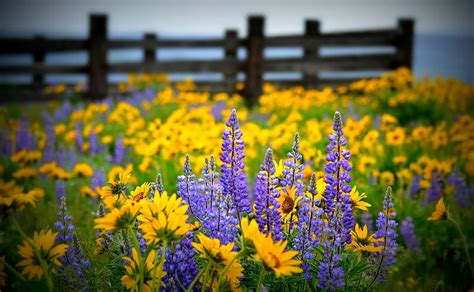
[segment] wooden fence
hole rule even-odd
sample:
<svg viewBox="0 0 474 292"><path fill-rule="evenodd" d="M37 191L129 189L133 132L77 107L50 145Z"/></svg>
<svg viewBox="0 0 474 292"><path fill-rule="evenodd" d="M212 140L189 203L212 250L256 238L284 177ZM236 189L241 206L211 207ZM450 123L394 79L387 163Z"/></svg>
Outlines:
<svg viewBox="0 0 474 292"><path fill-rule="evenodd" d="M238 73L243 73L245 86L242 94L253 104L261 91L264 73L273 72L298 72L302 74L302 80L273 80L275 84L284 85L300 84L307 87L317 87L344 83L350 80L334 78L324 79L319 77L321 72L383 70L391 70L401 66L412 68L414 21L410 19L400 19L396 28L360 31L325 33L320 32L320 22L316 20L306 20L304 34L298 35L264 36L264 16L250 16L248 20L247 37L241 38L236 30L226 30L224 38L202 39L163 39L152 33L146 33L143 39L108 39L107 16L92 14L89 20L89 37L85 39L56 39L39 36L31 39L9 38L0 38L0 55L30 54L34 57L31 65L0 65L0 75L32 74L34 83L29 86L33 98L40 98L38 93L43 86L45 74L86 74L88 78L88 91L86 96L93 99L102 98L109 94L108 73L204 73L221 73L223 77L221 81L201 82L197 84L218 91L234 91ZM219 48L224 50L224 58L209 60L157 60L157 50L164 48ZM83 65L62 65L45 63L46 53L69 52L87 51L88 63ZM324 47L389 47L393 49L388 53L366 54L351 54L332 56L321 56L320 51ZM107 53L117 49L140 49L144 51L143 62L123 63L107 63ZM303 48L303 56L288 58L264 58L265 48ZM239 59L237 53L240 48L244 48L246 52L245 59Z"/></svg>

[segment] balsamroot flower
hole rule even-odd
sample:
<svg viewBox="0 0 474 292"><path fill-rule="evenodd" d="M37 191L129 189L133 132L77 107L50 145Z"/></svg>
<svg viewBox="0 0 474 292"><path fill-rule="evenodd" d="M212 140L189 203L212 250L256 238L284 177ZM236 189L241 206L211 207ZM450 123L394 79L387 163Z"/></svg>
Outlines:
<svg viewBox="0 0 474 292"><path fill-rule="evenodd" d="M223 163L221 167L221 171L222 175L220 180L222 187L222 192L224 197L229 195L235 208L236 208L238 213L251 213L251 204L248 198L247 186L247 182L244 170L245 166L243 160L245 156L244 151L244 142L242 139L242 133L235 109L233 109L229 118L226 124L227 127L224 131L222 138L223 139L220 158Z"/></svg>
<svg viewBox="0 0 474 292"><path fill-rule="evenodd" d="M303 271L300 267L302 261L294 259L298 255L298 251L289 250L285 250L287 246L287 241L285 240L274 242L272 236L273 235L266 235L259 231L258 225L255 220L250 220L246 217L242 219L241 226L243 239L246 245L243 249L248 249L250 254L252 254L254 259L262 263L265 268L274 272L277 277L290 275L296 273L300 273Z"/></svg>
<svg viewBox="0 0 474 292"><path fill-rule="evenodd" d="M381 251L382 247L376 247L377 240L374 238L374 234L370 234L367 226L364 224L362 228L356 223L354 230L351 231L352 241L348 246L349 248L359 252L373 253Z"/></svg>
<svg viewBox="0 0 474 292"><path fill-rule="evenodd" d="M238 289L240 279L243 275L243 268L239 261L233 259L237 256L237 252L234 251L234 242L224 245L222 245L219 239L212 239L201 233L197 235L199 242L191 243L198 252L200 256L209 266L210 275L214 275L213 279L216 281L210 284L211 287L215 286L220 275L226 266L230 265L229 267L223 276L224 280L227 281L232 289ZM205 281L202 285L206 286Z"/></svg>
<svg viewBox="0 0 474 292"><path fill-rule="evenodd" d="M79 163L75 165L73 169L73 174L78 177L90 177L94 174L94 170L93 169L89 164L85 163Z"/></svg>
<svg viewBox="0 0 474 292"><path fill-rule="evenodd" d="M143 291L150 292L152 291L152 287L159 287L159 285L164 286L163 282L158 278L160 273L162 278L166 276L166 272L160 271L159 267L156 266L154 262L156 257L156 251L152 250L148 255L143 266L140 260L139 252L134 247L132 250L132 257L122 257L128 263L124 265L125 269L125 275L121 279L122 284L128 289L132 290L136 290L139 286L139 282L143 276Z"/></svg>
<svg viewBox="0 0 474 292"><path fill-rule="evenodd" d="M0 206L3 214L7 214L11 211L21 210L25 207L29 205L35 206L38 199L44 197L44 190L40 188L34 188L29 191L25 192L23 187L18 185L13 181L6 182L0 179L0 192L2 195L0 198Z"/></svg>
<svg viewBox="0 0 474 292"><path fill-rule="evenodd" d="M138 218L141 223L139 227L143 232L146 240L148 244L156 244L161 241L172 242L178 240L189 231L192 230L192 225L187 223L188 217L188 205L182 204L182 198L178 197L174 194L170 196L165 192L160 195L159 193L155 194L153 201L143 200L141 214Z"/></svg>
<svg viewBox="0 0 474 292"><path fill-rule="evenodd" d="M389 267L395 264L395 256L397 245L396 241L397 235L395 229L398 225L394 218L397 214L393 211L392 192L390 185L387 189L383 202L383 212L379 212L376 222L377 230L373 238L377 240L376 246L382 249L378 252L374 253L371 259L374 269L370 274L373 278L370 287L376 280L384 283Z"/></svg>
<svg viewBox="0 0 474 292"><path fill-rule="evenodd" d="M294 258L298 255L298 251L290 250L286 250L287 244L287 240L274 242L271 235L256 237L254 241L256 252L255 258L262 262L263 267L274 272L276 277L278 278L282 276L289 276L293 274L301 273L303 271L300 266L301 265L301 261Z"/></svg>
<svg viewBox="0 0 474 292"><path fill-rule="evenodd" d="M437 221L447 219L447 214L445 205L444 201L444 197L441 197L438 201L436 205L435 211L432 214L427 220L430 221Z"/></svg>
<svg viewBox="0 0 474 292"><path fill-rule="evenodd" d="M33 238L25 239L22 244L18 246L18 251L22 259L16 266L23 268L22 275L26 275L30 279L36 278L41 279L42 275L57 271L55 269L61 265L59 258L65 255L68 246L65 244L61 244L55 245L55 240L58 233L52 233L51 230L41 230L39 233L35 231ZM43 267L41 263L45 263ZM49 270L44 270L45 267Z"/></svg>
<svg viewBox="0 0 474 292"><path fill-rule="evenodd" d="M362 201L364 199L368 197L363 193L359 194L359 192L356 187L355 185L350 192L350 197L352 205L352 208L354 212L358 209L364 211L368 211L368 208L372 205L366 202Z"/></svg>
<svg viewBox="0 0 474 292"><path fill-rule="evenodd" d="M96 229L101 229L104 231L113 231L127 228L133 225L139 213L139 209L142 208L140 204L132 200L128 200L122 207L113 209L112 211L101 218L94 219Z"/></svg>

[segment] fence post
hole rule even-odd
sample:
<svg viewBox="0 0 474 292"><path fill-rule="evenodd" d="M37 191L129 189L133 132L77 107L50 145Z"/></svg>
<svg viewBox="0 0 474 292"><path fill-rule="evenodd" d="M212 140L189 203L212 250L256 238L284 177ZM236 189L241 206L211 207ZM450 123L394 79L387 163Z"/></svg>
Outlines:
<svg viewBox="0 0 474 292"><path fill-rule="evenodd" d="M44 73L40 72L42 73L37 73L33 74L33 86L34 90L41 90L44 84ZM44 64L45 58L45 50L41 49L39 50L34 51L33 56L33 64L36 65L40 65ZM35 35L34 40L38 45L40 48L44 47L40 44L44 41L44 37L40 36L36 36Z"/></svg>
<svg viewBox="0 0 474 292"><path fill-rule="evenodd" d="M259 95L261 94L263 78L263 60L264 38L264 16L250 16L248 19L248 32L246 46L247 44L247 56L244 95L249 106L255 105L257 103Z"/></svg>
<svg viewBox="0 0 474 292"><path fill-rule="evenodd" d="M239 45L238 42L238 32L235 30L225 30L225 44L224 49L225 57L224 55L226 61L235 62L237 61L237 50ZM238 72L233 66L232 69L227 69L224 73L224 81L225 87L227 87L231 92L235 90L236 76Z"/></svg>
<svg viewBox="0 0 474 292"><path fill-rule="evenodd" d="M156 62L156 56L157 58L156 52L156 48L154 45L149 47L145 45L144 54L144 63L148 64ZM147 33L144 35L144 39L147 45L149 44L153 44L155 43L157 38L155 33Z"/></svg>
<svg viewBox="0 0 474 292"><path fill-rule="evenodd" d="M397 53L398 65L406 67L412 69L413 56L414 34L414 19L399 19L398 23L398 27L400 32L400 37L398 38L397 49Z"/></svg>
<svg viewBox="0 0 474 292"><path fill-rule="evenodd" d="M320 22L317 20L305 20L305 35L304 58L306 61L313 60L319 58L319 47L317 43L320 32ZM318 72L305 69L303 73L303 83L305 87L317 87L319 84L319 79Z"/></svg>
<svg viewBox="0 0 474 292"><path fill-rule="evenodd" d="M89 74L88 78L89 88L89 97L93 99L105 98L107 94L107 49L106 45L107 37L107 16L102 14L91 14L89 20Z"/></svg>

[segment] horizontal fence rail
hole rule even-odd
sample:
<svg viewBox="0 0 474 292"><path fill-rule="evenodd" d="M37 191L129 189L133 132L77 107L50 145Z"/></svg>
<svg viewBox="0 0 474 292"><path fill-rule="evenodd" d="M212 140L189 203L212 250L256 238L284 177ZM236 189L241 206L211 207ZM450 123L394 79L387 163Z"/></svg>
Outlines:
<svg viewBox="0 0 474 292"><path fill-rule="evenodd" d="M413 19L400 19L396 28L346 32L321 32L319 20L306 20L304 34L297 35L264 36L264 16L252 16L248 18L247 37L239 38L237 30L226 30L223 38L195 39L164 39L153 33L146 33L142 39L108 39L107 16L92 14L89 19L89 37L85 39L61 39L47 38L40 36L32 38L0 38L0 55L32 55L32 63L24 65L0 64L0 76L26 74L33 75L32 84L26 86L34 100L52 98L41 94L46 74L76 74L86 75L88 80L88 91L86 96L92 99L103 98L111 93L107 78L108 74L121 73L220 73L223 79L195 82L199 87L215 91L234 91L238 75L244 75L244 88L241 92L250 104L254 104L260 94L265 73L299 73L302 79L272 79L273 83L283 86L302 85L309 88L325 86L333 86L353 81L353 78L329 78L319 77L323 73L329 72L388 71L402 66L412 68L414 25ZM157 50L172 49L223 49L223 58L207 60L159 60ZM86 52L88 60L87 64L73 65L47 63L45 58L48 53L62 53L65 52ZM107 57L109 52L121 49L139 49L143 51L143 60L139 62L108 62ZM361 53L348 52L337 55L325 56L320 53L325 47L336 48L365 47L372 48L390 48L389 52L359 54ZM265 49L296 48L304 50L301 57L266 57ZM245 49L245 59L238 59L239 49ZM0 89L0 96L7 96L3 89L4 85Z"/></svg>

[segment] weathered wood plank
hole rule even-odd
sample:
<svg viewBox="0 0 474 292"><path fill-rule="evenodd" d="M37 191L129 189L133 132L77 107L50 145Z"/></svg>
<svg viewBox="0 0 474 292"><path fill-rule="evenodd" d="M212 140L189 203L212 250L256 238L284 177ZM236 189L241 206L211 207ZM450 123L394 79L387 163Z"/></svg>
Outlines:
<svg viewBox="0 0 474 292"><path fill-rule="evenodd" d="M15 38L0 38L0 54L22 54L40 52L54 52L77 51L86 50L88 46L87 40L81 39L37 39Z"/></svg>
<svg viewBox="0 0 474 292"><path fill-rule="evenodd" d="M204 73L209 72L215 72L230 73L243 68L244 63L237 60L201 60L199 61L158 61L154 63L149 63L145 64L141 63L117 63L108 65L108 72L113 73L139 72L140 73L162 72L175 73L187 73L200 72Z"/></svg>
<svg viewBox="0 0 474 292"><path fill-rule="evenodd" d="M264 64L264 72L281 72L294 71L311 73L323 71L340 71L369 70L383 69L388 70L394 68L396 65L396 60L394 54L368 54L364 55L339 56L319 58L289 58L267 59Z"/></svg>

